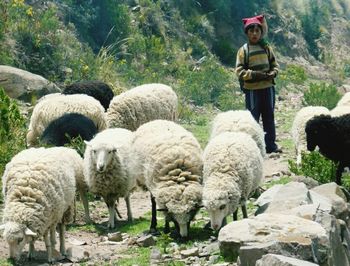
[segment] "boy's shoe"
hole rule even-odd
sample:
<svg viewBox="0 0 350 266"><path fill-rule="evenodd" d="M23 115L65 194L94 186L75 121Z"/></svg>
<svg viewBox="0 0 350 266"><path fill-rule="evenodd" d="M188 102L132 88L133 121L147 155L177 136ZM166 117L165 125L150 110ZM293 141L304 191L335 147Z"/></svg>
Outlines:
<svg viewBox="0 0 350 266"><path fill-rule="evenodd" d="M283 153L282 149L278 147L274 148L276 149L271 150L267 149L266 152L267 154L274 153Z"/></svg>

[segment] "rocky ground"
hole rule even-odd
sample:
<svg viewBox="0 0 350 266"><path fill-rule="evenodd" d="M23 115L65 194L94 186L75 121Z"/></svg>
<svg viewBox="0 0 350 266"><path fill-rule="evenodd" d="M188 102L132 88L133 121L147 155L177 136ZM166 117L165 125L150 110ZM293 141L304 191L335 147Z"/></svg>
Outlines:
<svg viewBox="0 0 350 266"><path fill-rule="evenodd" d="M128 265L130 264L117 263L120 259L131 258L136 255L132 253L133 248L142 247L153 246L152 240L143 238L142 235L134 235L127 230L127 233L117 233L116 229L112 233L107 230L106 226L108 218L108 213L103 201L95 200L90 204L92 217L96 224L89 227L84 225L82 214L83 214L82 208L80 202L78 205L77 223L66 232L66 247L70 256L64 259L58 257L57 265L80 265L81 261L86 261L84 265ZM264 171L265 179L267 183L278 179L283 176L289 175L287 160L291 158L293 154L290 143L290 129L291 121L300 104L300 96L287 94L280 97L280 101L277 101L276 111L278 142L284 151L282 154L272 154L266 158ZM192 246L188 247L184 250L179 247L179 243L173 242L169 246L172 251L172 255L161 255L159 248L151 247L151 262L146 262L140 265L158 264L159 265L183 265L181 264L170 264L175 260L180 261L188 265L235 265L233 264L223 263L215 264L218 259L218 243L215 236L211 236L207 241L194 241ZM149 220L150 206L149 194L147 192L139 191L132 195L131 201L134 219L137 221L142 221ZM26 260L24 256L21 258L20 265L46 265L46 255L44 243L39 241L35 244L36 252L36 259L30 262ZM0 241L0 262L5 260L9 255L7 246L5 241ZM124 201L120 201L119 210L123 218L117 225L117 227L126 225L126 209ZM200 220L204 224L208 219L201 214L195 219Z"/></svg>

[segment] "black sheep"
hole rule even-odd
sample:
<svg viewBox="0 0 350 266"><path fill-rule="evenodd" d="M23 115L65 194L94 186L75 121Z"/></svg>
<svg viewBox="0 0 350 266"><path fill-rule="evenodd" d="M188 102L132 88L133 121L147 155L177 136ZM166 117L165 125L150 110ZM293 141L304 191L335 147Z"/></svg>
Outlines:
<svg viewBox="0 0 350 266"><path fill-rule="evenodd" d="M104 107L105 111L108 109L110 102L113 98L114 94L111 88L106 83L99 81L86 81L82 82L79 82L71 84L65 87L63 94L85 94L91 96L100 102L103 107Z"/></svg>
<svg viewBox="0 0 350 266"><path fill-rule="evenodd" d="M315 117L307 122L305 130L307 138L307 149L312 152L318 145L320 153L329 159L338 164L338 167L336 173L336 183L341 186L341 176L344 168L350 166L350 113L339 117L332 117L329 115L320 115Z"/></svg>
<svg viewBox="0 0 350 266"><path fill-rule="evenodd" d="M97 129L93 121L83 115L76 113L68 113L50 123L43 133L41 137L41 142L47 144L57 146L62 146L65 144L70 142L70 139L75 138L79 136L84 140L90 141L97 133Z"/></svg>

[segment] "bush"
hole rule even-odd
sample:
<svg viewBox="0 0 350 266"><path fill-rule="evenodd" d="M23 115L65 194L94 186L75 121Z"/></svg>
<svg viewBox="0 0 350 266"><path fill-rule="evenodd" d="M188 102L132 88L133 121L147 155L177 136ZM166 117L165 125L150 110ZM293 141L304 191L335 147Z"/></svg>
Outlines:
<svg viewBox="0 0 350 266"><path fill-rule="evenodd" d="M303 105L306 106L322 106L326 107L330 109L334 108L341 97L341 96L334 85L328 85L324 83L317 84L315 83L311 83L309 88L304 94Z"/></svg>
<svg viewBox="0 0 350 266"><path fill-rule="evenodd" d="M304 68L300 66L296 65L288 65L285 70L281 70L276 80L276 86L279 91L282 88L284 88L290 83L301 85L307 80L307 75Z"/></svg>
<svg viewBox="0 0 350 266"><path fill-rule="evenodd" d="M291 160L288 160L289 168L291 172L297 175L301 175L313 178L322 184L332 182L336 174L337 165L332 161L328 159L323 156L318 152L315 151L310 153L302 153L302 161L300 166L297 166L295 161Z"/></svg>
<svg viewBox="0 0 350 266"><path fill-rule="evenodd" d="M20 115L19 109L15 101L11 99L7 96L2 88L0 88L0 155L0 176L2 176L6 164L10 161L12 157L20 151L25 149L25 134L26 130L25 125L25 121L21 114ZM0 203L2 200L2 195L0 192ZM1 181L0 183L0 190L1 188Z"/></svg>

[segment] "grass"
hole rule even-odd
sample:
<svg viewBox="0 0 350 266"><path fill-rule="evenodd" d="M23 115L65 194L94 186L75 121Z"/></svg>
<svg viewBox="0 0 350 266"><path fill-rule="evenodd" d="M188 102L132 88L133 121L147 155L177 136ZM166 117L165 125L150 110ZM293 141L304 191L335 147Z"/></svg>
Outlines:
<svg viewBox="0 0 350 266"><path fill-rule="evenodd" d="M123 253L126 255L130 255L128 257L119 259L115 261L116 265L130 266L137 265L149 265L150 263L150 248L138 247L130 247L132 248L128 248L127 252Z"/></svg>
<svg viewBox="0 0 350 266"><path fill-rule="evenodd" d="M4 259L0 258L0 265L3 266L10 266L15 265L12 261L11 259Z"/></svg>

